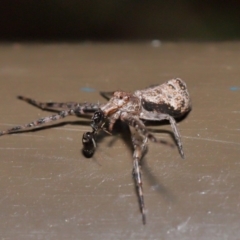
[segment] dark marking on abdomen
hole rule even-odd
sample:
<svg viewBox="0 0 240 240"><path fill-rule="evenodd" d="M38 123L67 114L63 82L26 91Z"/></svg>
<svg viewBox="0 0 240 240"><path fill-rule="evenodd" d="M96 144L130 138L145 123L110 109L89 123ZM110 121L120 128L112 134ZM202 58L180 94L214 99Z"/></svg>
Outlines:
<svg viewBox="0 0 240 240"><path fill-rule="evenodd" d="M161 103L157 104L152 102L149 102L143 99L141 101L144 109L150 112L153 111L157 111L155 112L167 114L173 117L180 117L183 113L182 114L181 109L175 109L170 105L165 103Z"/></svg>

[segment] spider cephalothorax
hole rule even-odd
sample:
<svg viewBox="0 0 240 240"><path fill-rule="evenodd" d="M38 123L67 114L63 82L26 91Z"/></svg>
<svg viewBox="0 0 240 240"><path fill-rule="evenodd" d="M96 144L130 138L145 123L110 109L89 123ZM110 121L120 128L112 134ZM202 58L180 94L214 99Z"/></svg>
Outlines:
<svg viewBox="0 0 240 240"><path fill-rule="evenodd" d="M156 121L169 120L177 143L180 154L184 159L184 154L180 136L175 119L182 116L191 110L191 104L189 95L186 84L183 80L176 78L159 85L152 86L143 90L137 90L133 93L129 93L121 91L115 91L109 99L109 93L104 92L100 93L109 101L105 104L95 104L70 102L64 103L54 103L50 102L44 103L39 102L32 99L20 96L19 98L28 102L42 109L48 109L60 112L54 115L42 118L27 124L14 127L5 131L0 132L0 136L2 135L40 126L46 123L58 120L66 117L70 115L83 116L88 116L92 113L91 125L92 131L84 133L82 138L83 148L83 152L86 157L92 157L96 148L96 138L99 131L103 130L107 132L112 130L113 126L118 119L129 125L131 133L131 138L134 149L133 158L133 176L136 184L142 216L143 224L146 221L141 174L141 166L140 162L145 150L148 139L154 142L167 144L165 141L156 139L156 137L148 131L143 121ZM107 130L104 126L106 121L110 122Z"/></svg>

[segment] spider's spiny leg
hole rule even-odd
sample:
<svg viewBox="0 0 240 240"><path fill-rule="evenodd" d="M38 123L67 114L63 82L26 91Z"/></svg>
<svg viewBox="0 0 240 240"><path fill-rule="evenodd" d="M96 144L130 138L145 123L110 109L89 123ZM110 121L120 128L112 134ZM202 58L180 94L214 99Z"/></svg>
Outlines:
<svg viewBox="0 0 240 240"><path fill-rule="evenodd" d="M116 113L109 117L109 124L108 128L110 132L113 130L113 127L117 120L117 118L118 120L121 113L119 112Z"/></svg>
<svg viewBox="0 0 240 240"><path fill-rule="evenodd" d="M44 110L45 109L57 109L55 110L64 109L72 109L76 107L77 105L77 103L71 102L64 103L50 102L40 102L31 98L26 97L22 96L18 96L18 98L27 102L31 104Z"/></svg>
<svg viewBox="0 0 240 240"><path fill-rule="evenodd" d="M101 90L100 95L106 99L107 100L109 100L112 96L114 92L102 92Z"/></svg>
<svg viewBox="0 0 240 240"><path fill-rule="evenodd" d="M146 212L144 202L143 190L143 186L141 174L141 168L140 161L143 155L146 148L147 139L145 136L144 138L139 135L138 133L136 134L134 133L136 133L135 129L134 129L130 127L132 141L134 149L133 158L133 176L136 184L136 188L138 195L140 207L142 215L142 220L144 225L146 222Z"/></svg>
<svg viewBox="0 0 240 240"><path fill-rule="evenodd" d="M138 194L140 206L142 215L142 220L144 225L146 222L146 212L144 202L143 190L142 183L141 171L141 167L139 163L140 160L138 158L134 158L133 163L133 176L135 180Z"/></svg>
<svg viewBox="0 0 240 240"><path fill-rule="evenodd" d="M181 137L177 127L175 119L173 117L169 116L168 119L170 123L175 137L178 147L180 153L182 158L185 158L183 148L183 146L181 141Z"/></svg>
<svg viewBox="0 0 240 240"><path fill-rule="evenodd" d="M146 137L153 142L159 143L163 144L168 145L171 147L175 146L174 145L164 140L160 139L160 140L156 138L153 134L149 133L146 127L142 121L138 118L135 117L131 115L128 115L128 113L122 113L121 117L121 121L122 120L126 122L131 126L135 128L138 133Z"/></svg>
<svg viewBox="0 0 240 240"><path fill-rule="evenodd" d="M52 115L53 116L44 117L34 121L27 124L22 125L13 127L13 128L0 132L0 136L3 135L11 133L16 132L27 129L34 128L38 127L42 125L50 122L59 120L66 117L70 115L76 115L79 113L79 109L69 109L71 110L62 111L58 114Z"/></svg>
<svg viewBox="0 0 240 240"><path fill-rule="evenodd" d="M159 113L155 113L144 111L144 113L142 117L142 119L149 120L153 120L157 121L168 120L170 123L178 148L182 158L184 158L184 153L180 135L176 122L174 118L168 114Z"/></svg>
<svg viewBox="0 0 240 240"><path fill-rule="evenodd" d="M62 102L64 103L58 102L41 102L34 100L34 99L22 96L18 96L18 98L27 102L41 109L46 110L44 109L57 110L63 110L70 109L81 108L86 111L86 110L89 112L93 112L99 109L99 104L84 103L68 102Z"/></svg>

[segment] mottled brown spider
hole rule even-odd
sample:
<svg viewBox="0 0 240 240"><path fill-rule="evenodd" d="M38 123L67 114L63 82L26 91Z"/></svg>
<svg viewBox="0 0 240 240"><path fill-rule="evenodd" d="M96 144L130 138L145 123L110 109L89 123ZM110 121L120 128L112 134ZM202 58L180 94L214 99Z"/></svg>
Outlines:
<svg viewBox="0 0 240 240"><path fill-rule="evenodd" d="M133 93L129 93L121 91L117 91L113 92L110 98L109 93L105 92L100 93L109 100L106 104L74 103L76 102L58 103L48 102L44 103L36 101L32 99L20 96L19 98L42 109L56 110L60 112L51 116L45 117L24 125L14 127L5 131L0 132L0 136L2 135L16 132L31 128L38 127L44 124L64 118L70 115L83 116L92 116L91 125L93 131L84 133L82 141L83 145L83 152L86 157L91 157L96 149L96 137L99 131L103 130L111 132L116 121L120 120L128 124L130 128L132 144L134 148L133 159L133 175L136 185L142 216L143 225L146 223L145 208L144 203L141 170L141 166L140 162L145 151L148 139L154 142L167 144L165 141L156 139L154 135L149 132L144 124L143 120L152 121L156 121L169 120L182 158L184 158L184 153L179 132L174 118L181 117L191 110L191 104L189 95L186 84L183 80L177 78L168 81L160 85L152 86L143 90L138 90ZM110 126L106 130L104 126L107 120Z"/></svg>

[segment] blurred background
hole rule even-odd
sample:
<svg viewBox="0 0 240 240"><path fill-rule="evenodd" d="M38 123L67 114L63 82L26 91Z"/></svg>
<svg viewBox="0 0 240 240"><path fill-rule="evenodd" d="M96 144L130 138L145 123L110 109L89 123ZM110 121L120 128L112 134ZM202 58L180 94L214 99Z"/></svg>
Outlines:
<svg viewBox="0 0 240 240"><path fill-rule="evenodd" d="M166 1L156 0L63 0L23 0L19 1L15 0L6 0L1 2L0 15L0 41L114 41L129 40L127 41L154 39L165 40L210 41L223 40L236 40L240 38L240 1L235 0L221 1L180 0L176 1L170 0Z"/></svg>

